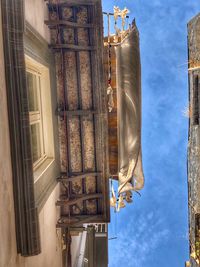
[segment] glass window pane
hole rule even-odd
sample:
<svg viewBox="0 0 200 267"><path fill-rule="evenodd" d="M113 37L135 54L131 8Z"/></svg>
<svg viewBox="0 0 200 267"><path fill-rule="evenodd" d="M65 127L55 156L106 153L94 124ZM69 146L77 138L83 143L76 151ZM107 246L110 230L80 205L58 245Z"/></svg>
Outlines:
<svg viewBox="0 0 200 267"><path fill-rule="evenodd" d="M31 112L35 111L39 111L38 95L39 91L37 87L38 87L37 80L37 76L35 74L28 72L27 73L27 85L28 91L29 107L29 111Z"/></svg>
<svg viewBox="0 0 200 267"><path fill-rule="evenodd" d="M33 163L34 163L41 158L42 154L41 149L40 130L40 123L38 123L30 125L31 129L31 141L32 151L32 155Z"/></svg>

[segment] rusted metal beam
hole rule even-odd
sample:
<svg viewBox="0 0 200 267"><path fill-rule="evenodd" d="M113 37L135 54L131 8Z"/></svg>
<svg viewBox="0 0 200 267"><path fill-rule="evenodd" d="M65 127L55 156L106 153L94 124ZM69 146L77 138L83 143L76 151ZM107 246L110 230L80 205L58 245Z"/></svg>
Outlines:
<svg viewBox="0 0 200 267"><path fill-rule="evenodd" d="M70 219L68 216L69 215L61 215L60 219L62 223L62 220L69 220L67 219L75 221L90 219L91 218L92 220L97 219L97 222L102 221L102 214L98 214L97 216L97 214L93 215L89 214L76 214L78 215L74 214L76 215L70 215Z"/></svg>
<svg viewBox="0 0 200 267"><path fill-rule="evenodd" d="M73 227L83 225L81 224L88 223L98 223L103 221L102 213L98 215L78 215L74 216L70 215L70 219L68 216L61 216L60 220L66 220L64 221L58 221L56 225L57 228L66 228L70 226L68 225L72 225Z"/></svg>
<svg viewBox="0 0 200 267"><path fill-rule="evenodd" d="M107 12L103 12L103 16L104 15L114 16L114 13ZM127 16L126 14L126 18L129 18L128 14ZM117 16L120 17L120 15Z"/></svg>
<svg viewBox="0 0 200 267"><path fill-rule="evenodd" d="M59 200L56 202L56 206L69 206L77 204L84 201L94 199L98 199L103 197L101 193L96 193L98 194L88 194L82 197L76 197L75 199L65 200Z"/></svg>
<svg viewBox="0 0 200 267"><path fill-rule="evenodd" d="M93 114L97 114L98 112L95 110L75 110L73 111L69 110L71 111L66 111L66 114L69 115L73 116L74 115L85 116Z"/></svg>
<svg viewBox="0 0 200 267"><path fill-rule="evenodd" d="M79 233L84 231L86 228L82 226L83 227L69 227L69 231L72 232L79 232Z"/></svg>
<svg viewBox="0 0 200 267"><path fill-rule="evenodd" d="M79 108L83 109L82 89L81 78L80 56L80 55L79 51L77 51L76 54L76 60L77 78L78 95L79 103ZM83 119L81 116L79 119L79 124L80 130L79 135L80 133L81 149L81 155L82 167L82 171L85 172L85 162L84 158L85 152L84 138ZM76 45L79 45L79 32L77 28L74 31L74 40ZM81 182L82 182L82 193L85 194L86 192L86 179L83 178ZM87 212L86 211L86 201L83 201L82 203L83 209L83 213ZM77 9L74 9L74 12L75 22L77 22ZM92 45L87 42L87 45L90 46ZM89 23L88 18L87 16L87 23ZM89 31L87 28L87 32ZM88 14L88 9L87 12Z"/></svg>
<svg viewBox="0 0 200 267"><path fill-rule="evenodd" d="M70 194L70 200L72 200L76 198L76 197L80 198L85 196L87 194L83 193L85 194L76 194L72 193L74 194ZM65 194L61 194L60 196L60 200L69 200L69 197ZM101 193L102 195L102 192Z"/></svg>
<svg viewBox="0 0 200 267"><path fill-rule="evenodd" d="M71 247L72 239L71 234L69 230L70 229L67 229L66 234L66 247L67 253L66 251L67 259L67 265L68 267L72 267L72 262Z"/></svg>
<svg viewBox="0 0 200 267"><path fill-rule="evenodd" d="M96 50L96 47L94 46L84 46L80 45L66 44L51 44L48 46L52 49L56 50L61 49L65 49L75 51L92 51Z"/></svg>
<svg viewBox="0 0 200 267"><path fill-rule="evenodd" d="M72 28L94 28L97 26L94 24L82 24L74 22L72 22L64 20L45 20L45 22L44 23L49 26L51 27L55 27L60 25L64 25L69 27Z"/></svg>
<svg viewBox="0 0 200 267"><path fill-rule="evenodd" d="M69 182L73 181L87 177L92 176L98 176L102 174L102 172L85 172L78 175L70 176L69 177L67 173L61 173L61 177L57 178L58 181L64 181Z"/></svg>
<svg viewBox="0 0 200 267"><path fill-rule="evenodd" d="M67 111L62 110L58 110L57 109L56 114L59 116L63 117L65 114L69 116L86 116L94 114L98 114L99 113L95 110L65 110Z"/></svg>
<svg viewBox="0 0 200 267"><path fill-rule="evenodd" d="M62 7L67 7L86 5L90 6L94 6L96 3L96 1L88 0L71 0L63 2L59 1L61 2L55 3L51 3L51 0L45 0L43 1L48 2L47 4L50 10L53 8Z"/></svg>

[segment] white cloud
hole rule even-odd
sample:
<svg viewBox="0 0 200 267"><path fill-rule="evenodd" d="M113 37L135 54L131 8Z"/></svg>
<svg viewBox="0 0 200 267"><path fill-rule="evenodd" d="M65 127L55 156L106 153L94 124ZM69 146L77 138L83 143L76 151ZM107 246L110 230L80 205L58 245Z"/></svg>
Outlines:
<svg viewBox="0 0 200 267"><path fill-rule="evenodd" d="M151 254L161 243L166 242L169 236L169 230L163 227L164 223L162 219L158 219L158 215L150 211L144 218L141 214L139 219L138 217L136 225L133 216L126 226L124 223L124 227L119 230L116 240L110 241L111 242L115 242L115 244L112 243L111 252L109 256L110 267L118 267L122 266L131 267L139 267L144 266L144 263L146 263L148 258Z"/></svg>

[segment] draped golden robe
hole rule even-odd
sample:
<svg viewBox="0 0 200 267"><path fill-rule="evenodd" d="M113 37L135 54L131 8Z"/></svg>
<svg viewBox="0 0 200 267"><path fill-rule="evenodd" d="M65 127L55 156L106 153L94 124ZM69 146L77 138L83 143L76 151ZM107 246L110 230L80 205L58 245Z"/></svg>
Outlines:
<svg viewBox="0 0 200 267"><path fill-rule="evenodd" d="M141 67L140 58L139 37L139 33L134 22L129 33L120 44L116 47L117 83L117 94L118 104L117 108L118 114L118 140L119 152L118 161L119 171L118 175L119 179L119 184L118 193L120 194L129 191L137 191L143 188L144 184L144 177L142 165L141 138Z"/></svg>

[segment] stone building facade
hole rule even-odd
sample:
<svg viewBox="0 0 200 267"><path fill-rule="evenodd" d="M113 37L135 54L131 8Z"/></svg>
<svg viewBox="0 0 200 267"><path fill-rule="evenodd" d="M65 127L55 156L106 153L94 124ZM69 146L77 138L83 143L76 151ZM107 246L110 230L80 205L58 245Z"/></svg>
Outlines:
<svg viewBox="0 0 200 267"><path fill-rule="evenodd" d="M193 267L199 266L200 262L200 13L188 23L188 66L189 72L188 76L189 82L189 107L188 111L189 119L189 130L188 153L188 193L189 215L189 233L190 255L190 259L185 265Z"/></svg>

